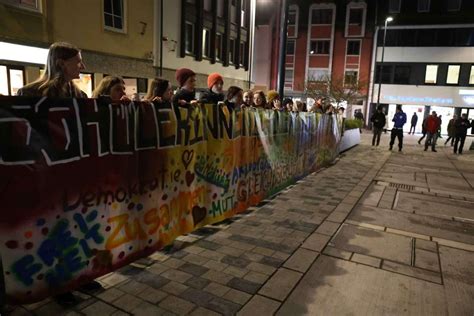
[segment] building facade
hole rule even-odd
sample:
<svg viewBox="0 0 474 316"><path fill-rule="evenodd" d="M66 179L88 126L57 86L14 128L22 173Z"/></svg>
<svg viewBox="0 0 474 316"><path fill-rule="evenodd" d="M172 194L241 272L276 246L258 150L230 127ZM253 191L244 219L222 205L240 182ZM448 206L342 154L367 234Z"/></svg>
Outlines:
<svg viewBox="0 0 474 316"><path fill-rule="evenodd" d="M135 93L146 94L149 79L161 75L175 84L174 74L176 69L182 67L192 68L198 75L198 87L205 88L207 75L212 72L220 72L226 79L226 86L233 84L244 87L249 84L248 70L249 66L253 15L251 10L256 0L181 0L177 1L143 0L138 4L130 0L68 0L0 0L0 94L13 95L24 85L38 78L46 60L47 48L52 42L67 41L81 48L86 68L77 84L90 96L94 88L105 75L119 75L125 79L128 95Z"/></svg>
<svg viewBox="0 0 474 316"><path fill-rule="evenodd" d="M381 27L377 29L378 36L372 68L374 72L371 77L370 104L369 113L374 112L378 102L388 111L389 118L395 112L396 104L401 104L409 118L416 112L419 119L416 131L421 132L421 120L434 110L442 116L442 132L447 133L447 124L454 114L467 113L470 119L474 119L474 2L463 0L389 0L380 5L379 21L383 22L387 16L392 16L394 20L387 26L384 56L382 63L383 40L385 29ZM377 99L380 85L380 100ZM411 127L407 123L406 130Z"/></svg>
<svg viewBox="0 0 474 316"><path fill-rule="evenodd" d="M289 1L287 41L285 67L285 95L297 98L304 98L306 85L308 80L316 80L329 76L335 80L339 79L345 82L360 81L363 85L362 95L367 95L369 89L370 69L373 51L373 42L376 19L377 2L370 0L361 0L357 1L343 0L326 1L322 0ZM279 38L275 34L279 35L280 24L279 17L282 12L276 12L273 18L265 25L257 25L256 36L256 43L267 41L270 32L272 46L271 53L263 50L263 57L261 51L255 51L255 60L270 58L271 62L271 71L270 78L263 78L255 77L255 85L265 85L270 89L275 89L277 85L277 73L278 56ZM352 111L365 108L367 98L363 97L356 104L352 105ZM256 72L258 67L265 67L256 65Z"/></svg>

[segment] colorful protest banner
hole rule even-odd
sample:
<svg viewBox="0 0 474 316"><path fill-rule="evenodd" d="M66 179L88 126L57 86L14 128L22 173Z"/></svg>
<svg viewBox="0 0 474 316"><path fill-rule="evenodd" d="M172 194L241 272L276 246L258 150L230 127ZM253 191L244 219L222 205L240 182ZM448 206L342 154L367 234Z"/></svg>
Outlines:
<svg viewBox="0 0 474 316"><path fill-rule="evenodd" d="M0 97L0 252L3 262L7 301L11 303L30 303L77 287L164 247L180 236L205 225L221 221L247 209L336 158L340 127L335 115L317 115L313 113L286 113L253 109L233 110L222 104L175 108L170 104L149 103L111 104L105 99L61 99Z"/></svg>

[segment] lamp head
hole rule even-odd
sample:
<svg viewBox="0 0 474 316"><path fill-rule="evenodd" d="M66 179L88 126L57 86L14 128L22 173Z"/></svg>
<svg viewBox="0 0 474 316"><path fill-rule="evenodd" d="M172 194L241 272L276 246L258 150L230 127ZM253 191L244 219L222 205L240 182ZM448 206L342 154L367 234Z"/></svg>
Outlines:
<svg viewBox="0 0 474 316"><path fill-rule="evenodd" d="M390 16L386 18L386 22L392 22L393 21L393 17Z"/></svg>

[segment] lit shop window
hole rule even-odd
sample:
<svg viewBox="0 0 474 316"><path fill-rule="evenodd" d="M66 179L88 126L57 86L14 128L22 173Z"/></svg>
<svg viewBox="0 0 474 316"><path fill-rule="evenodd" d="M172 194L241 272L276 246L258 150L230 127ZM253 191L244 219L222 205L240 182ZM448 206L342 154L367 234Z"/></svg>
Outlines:
<svg viewBox="0 0 474 316"><path fill-rule="evenodd" d="M79 79L75 79L74 82L78 87L81 90L86 93L89 98L90 96L91 98L93 89L92 78L92 74L85 74L81 73Z"/></svg>
<svg viewBox="0 0 474 316"><path fill-rule="evenodd" d="M131 96L136 93L138 93L137 83L137 79L135 78L124 78L124 81L126 89L125 92L127 96Z"/></svg>
<svg viewBox="0 0 474 316"><path fill-rule="evenodd" d="M7 66L1 65L0 68L0 95L11 95L13 96L17 94L18 90L24 86L24 70L20 69L11 68Z"/></svg>
<svg viewBox="0 0 474 316"><path fill-rule="evenodd" d="M459 65L449 65L448 68L447 80L446 83L449 84L458 84L459 81L460 67Z"/></svg>
<svg viewBox="0 0 474 316"><path fill-rule="evenodd" d="M24 86L24 75L23 70L15 69L11 69L9 70L10 82L10 95L16 95L18 90Z"/></svg>
<svg viewBox="0 0 474 316"><path fill-rule="evenodd" d="M8 82L8 76L7 67L5 66L0 66L0 94L5 96L8 95L9 95Z"/></svg>
<svg viewBox="0 0 474 316"><path fill-rule="evenodd" d="M470 76L469 83L470 84L474 84L474 66L471 66Z"/></svg>
<svg viewBox="0 0 474 316"><path fill-rule="evenodd" d="M436 84L437 80L438 65L428 65L426 66L425 79L425 83L428 84Z"/></svg>

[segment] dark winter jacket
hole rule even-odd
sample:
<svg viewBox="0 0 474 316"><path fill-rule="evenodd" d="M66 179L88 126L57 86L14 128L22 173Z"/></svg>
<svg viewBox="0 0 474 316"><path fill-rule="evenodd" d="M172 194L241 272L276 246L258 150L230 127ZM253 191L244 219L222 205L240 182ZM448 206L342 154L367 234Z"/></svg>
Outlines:
<svg viewBox="0 0 474 316"><path fill-rule="evenodd" d="M204 91L201 96L200 99L200 103L205 104L216 104L219 102L223 102L224 100L224 95L222 94L217 94L212 91L213 90L207 89L209 90Z"/></svg>
<svg viewBox="0 0 474 316"><path fill-rule="evenodd" d="M448 124L447 130L448 132L448 136L451 137L455 137L456 131L456 127L455 125L456 121L455 119L451 119Z"/></svg>
<svg viewBox="0 0 474 316"><path fill-rule="evenodd" d="M385 114L382 112L378 112L378 111L374 113L371 118L371 122L373 123L374 127L379 128L383 128L385 125L386 121Z"/></svg>
<svg viewBox="0 0 474 316"><path fill-rule="evenodd" d="M183 100L189 103L193 100L195 100L195 91L191 91L181 88L180 88L173 97L172 100L173 105L175 106L179 106L179 100Z"/></svg>
<svg viewBox="0 0 474 316"><path fill-rule="evenodd" d="M412 126L416 126L418 120L418 116L414 115L413 115L411 119L411 124Z"/></svg>
<svg viewBox="0 0 474 316"><path fill-rule="evenodd" d="M393 128L398 129L402 129L404 125L407 121L406 113L402 112L395 113L395 114L392 120L394 123L394 124Z"/></svg>
<svg viewBox="0 0 474 316"><path fill-rule="evenodd" d="M456 137L463 137L467 135L467 130L471 127L471 123L466 119L460 118L458 119L457 119L455 124L456 132Z"/></svg>

